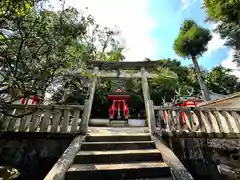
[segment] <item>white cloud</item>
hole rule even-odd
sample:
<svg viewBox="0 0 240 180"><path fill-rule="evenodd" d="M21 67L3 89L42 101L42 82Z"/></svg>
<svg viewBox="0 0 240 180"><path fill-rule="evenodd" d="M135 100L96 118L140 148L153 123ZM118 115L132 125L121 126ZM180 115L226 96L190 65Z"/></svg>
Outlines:
<svg viewBox="0 0 240 180"><path fill-rule="evenodd" d="M194 3L197 1L195 0L181 0L182 7L181 8L182 11L186 10L186 9Z"/></svg>
<svg viewBox="0 0 240 180"><path fill-rule="evenodd" d="M231 74L235 75L240 78L240 68L237 68L237 64L236 63L231 60L233 60L233 56L234 52L233 50L230 50L228 56L225 60L222 61L221 65L226 68L233 69L233 73L232 71Z"/></svg>
<svg viewBox="0 0 240 180"><path fill-rule="evenodd" d="M217 24L212 24L211 30L212 32L212 38L210 42L208 43L208 47L207 47L208 49L206 53L205 54L205 55L209 55L213 52L219 49L224 47L225 41L223 38L222 40L219 34L220 33L213 32L213 31L217 26Z"/></svg>
<svg viewBox="0 0 240 180"><path fill-rule="evenodd" d="M146 57L156 59L157 49L156 40L151 37L151 31L157 26L153 19L149 14L149 9L150 0L77 0L66 0L66 4L74 7L80 10L84 10L87 6L89 13L95 17L97 23L103 26L113 27L117 27L121 31L121 35L124 40L124 43L126 46L127 51L124 53L126 60L131 61L141 61ZM51 0L51 4L52 3L56 5L57 0Z"/></svg>
<svg viewBox="0 0 240 180"><path fill-rule="evenodd" d="M221 48L223 48L226 41L225 39L221 39L219 33L213 32L213 31L217 26L219 24L212 24L211 30L212 30L212 39L208 44L208 51L204 54L206 55L210 55L215 51ZM230 73L234 75L235 75L240 78L240 69L236 67L238 66L237 65L234 61L233 63L233 56L234 52L231 48L231 50L229 50L227 58L222 61L221 64L223 67L228 68L234 70Z"/></svg>
<svg viewBox="0 0 240 180"><path fill-rule="evenodd" d="M181 0L182 6L182 10L183 10L187 9L190 3L189 4L189 0Z"/></svg>

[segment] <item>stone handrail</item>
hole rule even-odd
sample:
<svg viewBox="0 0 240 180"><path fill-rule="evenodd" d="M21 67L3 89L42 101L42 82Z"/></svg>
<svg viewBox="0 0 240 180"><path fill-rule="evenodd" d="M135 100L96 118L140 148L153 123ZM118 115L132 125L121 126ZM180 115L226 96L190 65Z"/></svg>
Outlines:
<svg viewBox="0 0 240 180"><path fill-rule="evenodd" d="M78 151L80 150L82 142L86 141L85 140L85 136L78 136L80 135L76 136L72 142L62 155L55 164L49 172L44 179L45 180L64 180L65 178L66 173L70 166L71 166Z"/></svg>
<svg viewBox="0 0 240 180"><path fill-rule="evenodd" d="M170 135L186 132L187 133L192 133L199 134L197 133L216 134L240 134L240 108L231 109L227 108L208 108L196 107L192 108L186 107L166 107L154 106L156 121L157 130L161 132L166 132Z"/></svg>
<svg viewBox="0 0 240 180"><path fill-rule="evenodd" d="M70 133L79 132L80 128L81 119L81 115L84 108L84 106L80 105L10 105L5 108L4 114L0 114L0 130L5 131L28 132L42 132L63 133Z"/></svg>

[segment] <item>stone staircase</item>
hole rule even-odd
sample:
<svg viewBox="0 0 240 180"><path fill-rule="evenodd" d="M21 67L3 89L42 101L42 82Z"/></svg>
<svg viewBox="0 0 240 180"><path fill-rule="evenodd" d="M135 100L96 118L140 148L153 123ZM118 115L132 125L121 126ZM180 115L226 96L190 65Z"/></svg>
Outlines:
<svg viewBox="0 0 240 180"><path fill-rule="evenodd" d="M151 137L146 134L144 135L115 135L97 136L91 135L86 137L86 141L81 145L81 149L76 155L72 165L68 170L65 177L66 180L78 180L82 179L91 180L108 180L147 179L151 179L168 180L172 179L170 168L164 163L160 152L156 148L154 142L151 141Z"/></svg>

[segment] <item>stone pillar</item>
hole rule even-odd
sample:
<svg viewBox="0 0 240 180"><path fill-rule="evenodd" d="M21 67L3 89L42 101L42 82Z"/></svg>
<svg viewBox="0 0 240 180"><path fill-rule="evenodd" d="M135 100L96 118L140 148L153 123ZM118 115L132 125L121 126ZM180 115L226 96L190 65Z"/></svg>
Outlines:
<svg viewBox="0 0 240 180"><path fill-rule="evenodd" d="M150 133L153 134L154 134L155 131L156 133L156 121L155 117L154 108L153 102L152 100L148 100L147 105L147 111L148 109L147 113L148 117L147 115L147 121Z"/></svg>
<svg viewBox="0 0 240 180"><path fill-rule="evenodd" d="M149 88L147 79L146 72L145 68L141 68L142 83L142 88L144 100L145 108L147 114L147 103L149 99L150 101Z"/></svg>
<svg viewBox="0 0 240 180"><path fill-rule="evenodd" d="M151 133L154 133L156 129L156 125L154 109L153 101L151 100L150 99L149 89L146 73L145 68L141 68L142 82L142 87L144 100L146 115L148 127Z"/></svg>
<svg viewBox="0 0 240 180"><path fill-rule="evenodd" d="M90 118L92 107L93 102L94 98L95 91L98 75L98 67L94 67L94 76L92 80L92 82L90 88L90 94L88 99L85 103L84 107L84 111L83 113L81 126L82 132L83 134L87 134L88 130L88 126Z"/></svg>

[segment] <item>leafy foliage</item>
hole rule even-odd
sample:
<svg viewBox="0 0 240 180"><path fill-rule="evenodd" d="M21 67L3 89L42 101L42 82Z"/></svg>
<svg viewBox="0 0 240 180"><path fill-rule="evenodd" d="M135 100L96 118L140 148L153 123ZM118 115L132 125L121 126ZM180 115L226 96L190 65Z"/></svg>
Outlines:
<svg viewBox="0 0 240 180"><path fill-rule="evenodd" d="M115 51L117 56L119 43L115 38L119 33L115 30L101 27L95 23L94 18L90 15L85 15L74 8L70 7L57 12L46 10L35 6L28 7L24 14L10 17L12 18L2 16L5 23L4 29L9 31L7 35L3 33L0 39L0 76L1 82L0 86L1 104L9 104L22 97L27 97L33 94L37 94L43 98L46 92L54 88L57 84L61 83L66 75L73 74L79 72L84 72L86 60L95 60L98 54L103 55L107 53ZM13 8L15 4L11 1L3 1L6 3L12 3L10 8ZM20 1L25 4L29 1ZM1 5L0 9L5 9Z"/></svg>
<svg viewBox="0 0 240 180"><path fill-rule="evenodd" d="M175 94L175 90L180 87L183 93L187 94L187 90L191 90L192 88L197 91L193 92L198 95L199 91L199 86L195 78L193 71L189 68L181 65L180 61L168 59L163 59L160 63L156 73L158 72L159 78L151 80L149 78L149 85L151 98L155 102L153 103L159 105L163 103L161 97L166 97L166 101L171 101L171 99ZM83 99L88 96L87 85L86 81L82 80L75 76L71 78L66 81L66 86L61 87L58 91L54 96L54 102L65 104L83 104ZM98 116L107 117L108 113L108 107L110 106L110 102L106 99L109 93L115 91L116 85L116 81L102 81L99 79L96 89L92 111L92 116ZM133 79L128 79L121 83L123 88L130 94L131 98L129 104L130 110L132 115L144 108L144 104L142 94L142 87L141 80ZM75 86L77 82L79 86Z"/></svg>
<svg viewBox="0 0 240 180"><path fill-rule="evenodd" d="M183 25L180 27L180 31L179 34L174 43L174 49L176 53L180 56L190 58L194 56L195 57L202 55L202 53L206 51L207 49L207 45L208 43L211 39L212 38L210 33L208 29L205 29L198 26L194 21L190 20L185 20Z"/></svg>
<svg viewBox="0 0 240 180"><path fill-rule="evenodd" d="M216 31L219 32L222 38L226 39L226 45L232 47L235 52L234 56L234 60L239 66L240 64L239 56L240 44L240 37L239 33L240 25L240 13L239 15L240 9L240 1L228 0L224 1L220 0L204 0L204 8L207 13L208 16L208 20L212 21L218 24Z"/></svg>
<svg viewBox="0 0 240 180"><path fill-rule="evenodd" d="M72 32L66 29L68 25L61 20L61 18L70 13L72 19L79 15L73 9L67 9L60 14L48 11L41 11L39 17L36 13L34 9L25 16L12 21L8 27L12 32L10 36L1 40L0 44L1 46L0 50L1 54L2 64L1 69L3 81L7 83L7 86L11 89L17 90L21 93L30 92L28 93L33 93L39 90L45 91L56 77L61 73L64 68L69 68L75 60L77 62L79 57L72 56L71 50L74 49L79 52L80 47L75 38L77 36L81 36L85 33L84 31L88 22L78 22L71 25L72 30L75 28ZM80 23L82 27L78 27Z"/></svg>
<svg viewBox="0 0 240 180"><path fill-rule="evenodd" d="M53 92L52 101L59 104L83 104L85 99L89 96L89 81L91 77L87 74L85 63L88 60L123 61L125 58L123 54L125 49L121 45L118 40L119 31L115 29L111 29L106 27L102 28L96 23L93 17L77 10L71 7L56 12L44 9L38 6L39 1L23 0L14 1L12 0L3 0L0 4L0 96L1 104L8 104L14 102L16 99L34 94L42 95L43 99L46 92ZM198 69L191 67L182 66L179 61L170 59L162 59L156 71L158 78L149 81L149 84L151 97L156 105L162 104L161 97L165 97L166 101L171 101L171 98L176 95L175 90L180 88L183 95L187 94L189 90L193 89L196 96L200 93L199 85L195 75ZM206 50L207 43L211 38L210 31L199 26L192 20L186 20L180 28L180 32L174 43L174 49L178 55L187 58L195 58L202 55ZM200 69L198 73L206 77L208 86L213 92L226 94L238 91L240 86L236 77L230 74L230 72L222 67L216 67L211 72L207 73ZM112 81L106 81L102 82L100 78L96 90L92 112L92 116L106 116L109 105L107 98L108 93L112 91L116 86L116 82ZM122 83L122 87L132 96L129 104L131 112L136 112L144 108L142 93L142 86L140 81L136 79L129 79ZM234 26L235 21L230 23L220 24L222 37L228 37L229 45L238 47L238 26ZM81 78L78 73L87 75L87 78ZM216 10L214 17L216 18L220 11ZM146 57L147 62L152 60ZM217 3L220 1L213 1Z"/></svg>
<svg viewBox="0 0 240 180"><path fill-rule="evenodd" d="M205 100L210 100L208 93L207 87L205 85L199 66L197 62L197 57L202 55L207 49L207 45L209 41L210 41L212 37L209 30L201 27L196 24L193 20L185 20L183 24L180 28L180 31L177 38L175 39L174 44L174 49L177 54L182 57L189 58L191 58L194 65L195 70L200 86L203 91L203 96Z"/></svg>
<svg viewBox="0 0 240 180"><path fill-rule="evenodd" d="M208 86L213 92L221 94L225 94L225 95L240 91L240 84L239 79L235 76L230 74L232 70L228 69L227 69L221 66L216 66L218 67L213 68L211 72L207 74L206 78Z"/></svg>
<svg viewBox="0 0 240 180"><path fill-rule="evenodd" d="M204 8L205 8L210 20L217 21L230 22L234 22L238 23L239 19L240 2L235 0L204 0Z"/></svg>
<svg viewBox="0 0 240 180"><path fill-rule="evenodd" d="M157 71L160 77L156 79L149 79L150 96L153 101L155 105L161 105L163 96L167 102L171 102L173 97L176 95L176 90L180 89L182 95L189 95L189 91L193 90L193 95L197 96L201 93L199 85L195 75L195 69L191 67L182 66L180 62L176 60L168 59L161 60ZM212 71L208 72L203 69L201 71L205 78L210 91L221 94L227 94L237 92L240 90L240 83L237 77L230 74L230 70L224 68L220 66L219 67L213 68ZM59 92L54 95L60 94L60 100L54 99L54 102L65 104L83 104L84 100L89 94L87 87L87 81L80 79L77 77L72 76L72 77L66 79L66 85L59 89ZM108 117L108 108L111 102L110 103L107 99L108 94L114 91L116 87L116 81L102 81L99 79L96 89L92 111L92 117ZM130 110L132 116L136 116L136 112L138 112L144 108L144 104L142 94L142 89L141 80L133 79L127 79L122 83L122 87L128 92L131 97L129 104Z"/></svg>
<svg viewBox="0 0 240 180"><path fill-rule="evenodd" d="M28 12L29 8L30 9L39 1L29 0L2 0L0 3L0 21L1 23L5 21L7 17L7 19L13 19L19 17L25 16Z"/></svg>

